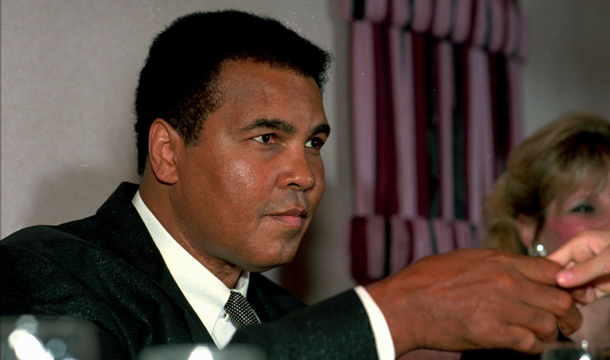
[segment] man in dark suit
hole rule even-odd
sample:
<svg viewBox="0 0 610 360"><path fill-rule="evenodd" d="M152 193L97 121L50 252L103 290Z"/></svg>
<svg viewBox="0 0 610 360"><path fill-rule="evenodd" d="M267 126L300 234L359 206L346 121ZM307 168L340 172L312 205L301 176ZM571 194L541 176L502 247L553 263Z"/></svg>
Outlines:
<svg viewBox="0 0 610 360"><path fill-rule="evenodd" d="M93 322L98 328L106 357L132 359L147 345L201 342L223 347L232 342L249 342L266 348L270 359L390 359L420 347L453 351L478 348L508 348L529 352L539 351L544 342L556 338L558 323L566 333L578 328L581 318L569 294L554 285L559 266L551 261L476 249L429 257L378 283L352 289L320 303L308 307L258 273L286 264L293 258L325 189L321 149L330 133L320 96L329 60L328 54L275 21L232 11L190 14L177 20L156 38L141 73L136 97L138 162L141 184L122 184L93 217L53 227L43 226L24 229L0 242L0 315L69 315ZM233 300L245 307L236 315ZM254 312L243 304L244 295Z"/></svg>

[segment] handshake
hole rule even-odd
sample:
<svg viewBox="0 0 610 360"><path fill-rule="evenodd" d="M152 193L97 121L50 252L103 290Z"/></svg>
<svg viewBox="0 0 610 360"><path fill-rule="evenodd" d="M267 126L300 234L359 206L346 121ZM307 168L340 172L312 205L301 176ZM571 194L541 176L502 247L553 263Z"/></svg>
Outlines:
<svg viewBox="0 0 610 360"><path fill-rule="evenodd" d="M581 232L569 242L557 251L550 255L549 259L553 260L566 268L559 272L556 278L558 286L568 289L575 289L572 293L576 301L582 304L588 304L610 293L610 231L590 230Z"/></svg>
<svg viewBox="0 0 610 360"><path fill-rule="evenodd" d="M610 231L584 231L546 258L517 255L492 249L468 249L424 258L390 277L366 287L384 314L391 332L397 355L419 348L453 351L484 348L505 348L527 353L536 353L541 351L545 343L557 340L559 330L568 337L580 328L590 327L587 321L598 322L599 314L589 319L584 310L597 304L596 300L610 293ZM588 329L608 335L609 327L595 324L602 329Z"/></svg>

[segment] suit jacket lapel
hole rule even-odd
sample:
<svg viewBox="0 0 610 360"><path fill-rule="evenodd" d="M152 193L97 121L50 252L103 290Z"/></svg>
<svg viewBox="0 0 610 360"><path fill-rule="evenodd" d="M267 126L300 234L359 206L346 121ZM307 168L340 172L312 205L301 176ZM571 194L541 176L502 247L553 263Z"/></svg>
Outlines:
<svg viewBox="0 0 610 360"><path fill-rule="evenodd" d="M250 273L250 281L248 289L247 299L257 314L261 322L271 322L277 320L291 312L300 309L306 305L282 288L265 277L262 274Z"/></svg>
<svg viewBox="0 0 610 360"><path fill-rule="evenodd" d="M194 342L212 342L212 339L197 315L182 293L165 264L163 259L147 229L131 201L138 188L136 184L122 183L106 202L97 210L97 216L101 224L101 230L104 234L104 244L106 248L130 264L137 269L159 287L181 310Z"/></svg>

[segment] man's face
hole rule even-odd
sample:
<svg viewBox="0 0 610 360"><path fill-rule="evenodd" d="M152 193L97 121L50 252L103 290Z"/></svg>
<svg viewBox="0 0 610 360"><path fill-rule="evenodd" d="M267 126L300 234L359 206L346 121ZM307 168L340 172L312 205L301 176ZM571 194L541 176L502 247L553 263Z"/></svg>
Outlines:
<svg viewBox="0 0 610 360"><path fill-rule="evenodd" d="M181 242L187 242L208 267L236 266L251 271L263 271L286 263L292 260L322 196L325 183L323 162L319 151L327 139L329 131L318 86L313 79L299 75L294 72L245 61L230 61L222 69L219 80L219 90L224 104L205 120L199 143L176 154L178 178L172 200Z"/></svg>

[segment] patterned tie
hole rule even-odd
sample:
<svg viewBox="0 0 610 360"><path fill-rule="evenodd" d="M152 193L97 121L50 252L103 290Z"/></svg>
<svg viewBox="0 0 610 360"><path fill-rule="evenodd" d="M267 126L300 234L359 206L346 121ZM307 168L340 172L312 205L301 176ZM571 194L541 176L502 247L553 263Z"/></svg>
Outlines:
<svg viewBox="0 0 610 360"><path fill-rule="evenodd" d="M254 311L244 296L240 293L236 291L231 291L230 297L224 307L234 325L238 328L240 328L247 325L260 323Z"/></svg>

